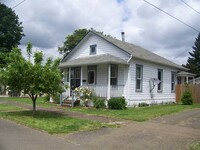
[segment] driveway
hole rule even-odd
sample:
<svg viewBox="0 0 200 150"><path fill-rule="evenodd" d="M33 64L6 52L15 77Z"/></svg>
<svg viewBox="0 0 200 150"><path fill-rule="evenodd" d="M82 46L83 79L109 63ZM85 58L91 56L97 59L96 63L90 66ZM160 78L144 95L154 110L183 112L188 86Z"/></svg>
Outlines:
<svg viewBox="0 0 200 150"><path fill-rule="evenodd" d="M22 126L12 122L4 120L0 120L0 150L36 150L55 150L53 149L66 150L70 149L77 150L98 150L102 149L107 150L113 149L118 150L128 150L132 149L137 150L155 150L159 149L164 150L187 150L192 143L200 142L200 109L194 109L173 115L157 118L153 120L144 122L131 122L127 121L119 128L105 128L100 130L83 132L76 133L72 134L52 135Z"/></svg>

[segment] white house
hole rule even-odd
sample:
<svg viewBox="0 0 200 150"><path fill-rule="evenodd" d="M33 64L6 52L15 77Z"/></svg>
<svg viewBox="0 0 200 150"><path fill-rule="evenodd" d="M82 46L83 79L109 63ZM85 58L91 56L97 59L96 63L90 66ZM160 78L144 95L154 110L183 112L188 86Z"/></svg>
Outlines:
<svg viewBox="0 0 200 150"><path fill-rule="evenodd" d="M110 97L117 97L124 96L129 106L136 105L143 102L150 103L175 102L175 86L177 82L177 72L186 71L187 69L168 60L143 48L111 37L103 35L94 31L90 31L77 45L66 57L64 57L59 67L59 68L63 70L65 74L64 77L64 84L67 84L71 87L77 87L81 86L88 87L94 90L97 96L104 97L107 99L110 99ZM68 90L66 94L71 95L70 90ZM122 37L124 36L122 33Z"/></svg>
<svg viewBox="0 0 200 150"><path fill-rule="evenodd" d="M189 83L192 84L200 84L200 77L196 77L198 78L195 78L191 80L189 80Z"/></svg>

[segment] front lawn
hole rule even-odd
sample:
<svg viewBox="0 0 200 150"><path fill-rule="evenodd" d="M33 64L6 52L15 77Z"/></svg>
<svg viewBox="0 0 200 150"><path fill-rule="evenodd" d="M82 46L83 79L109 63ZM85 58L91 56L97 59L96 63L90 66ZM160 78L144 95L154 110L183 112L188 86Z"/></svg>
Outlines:
<svg viewBox="0 0 200 150"><path fill-rule="evenodd" d="M6 104L0 104L0 118L7 119L14 121L20 124L25 125L29 127L41 130L46 131L51 134L60 133L67 133L81 131L98 129L104 127L115 127L115 125L110 125L105 123L94 121L84 119L80 119L68 117L63 115L54 113L41 111L37 111L35 115L33 116L31 110L23 110L22 108L14 106L10 106Z"/></svg>
<svg viewBox="0 0 200 150"><path fill-rule="evenodd" d="M157 105L148 107L130 108L129 108L125 110L117 110L103 109L99 109L83 107L65 108L67 107L58 107L58 105L44 102L43 98L38 98L36 102L38 106L49 107L53 107L57 109L63 109L67 111L81 112L81 113L98 115L101 116L106 116L115 118L131 120L136 121L144 121L161 116L165 115L169 115L175 113L184 111L189 109L200 108L200 104L188 105L173 104L167 105ZM31 99L27 98L21 98L9 97L7 98L0 98L0 100L9 100L24 103L33 105Z"/></svg>
<svg viewBox="0 0 200 150"><path fill-rule="evenodd" d="M32 101L31 98L27 97L0 97L0 100L6 100L18 102L32 105ZM38 99L37 97L36 104L39 106L48 107L52 107L54 104L56 107L56 104L48 103L50 102L45 102L44 98L43 97L39 97Z"/></svg>
<svg viewBox="0 0 200 150"><path fill-rule="evenodd" d="M7 104L0 104L0 113L3 112L4 112L7 111L5 112L14 111L23 110L23 108L9 105Z"/></svg>
<svg viewBox="0 0 200 150"><path fill-rule="evenodd" d="M171 104L169 105L159 105L147 107L129 108L125 110L119 110L101 109L87 108L79 107L71 108L70 107L70 111L74 111L89 114L93 114L97 115L106 116L117 118L130 120L137 121L144 121L161 116L175 113L184 111L190 109L196 108L200 108L200 104L189 105ZM69 110L69 108L64 108L68 110Z"/></svg>

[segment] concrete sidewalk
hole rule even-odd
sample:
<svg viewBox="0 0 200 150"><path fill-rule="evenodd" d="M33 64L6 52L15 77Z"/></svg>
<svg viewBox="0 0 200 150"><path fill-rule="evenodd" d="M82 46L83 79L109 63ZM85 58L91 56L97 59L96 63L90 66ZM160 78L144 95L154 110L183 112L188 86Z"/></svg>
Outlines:
<svg viewBox="0 0 200 150"><path fill-rule="evenodd" d="M0 150L66 150L71 149L75 150L79 150L82 148L75 146L77 145L72 144L66 140L61 139L63 138L58 138L57 136L53 136L48 134L47 133L38 131L15 123L10 121L0 119Z"/></svg>

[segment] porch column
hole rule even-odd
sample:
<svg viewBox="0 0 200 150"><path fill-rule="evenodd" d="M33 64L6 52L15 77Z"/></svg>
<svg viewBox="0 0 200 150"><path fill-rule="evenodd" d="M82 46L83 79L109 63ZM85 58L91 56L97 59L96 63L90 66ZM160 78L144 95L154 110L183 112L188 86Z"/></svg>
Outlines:
<svg viewBox="0 0 200 150"><path fill-rule="evenodd" d="M108 81L107 85L108 83L107 90L107 100L111 99L110 98L110 80L111 70L111 66L112 65L108 64Z"/></svg>
<svg viewBox="0 0 200 150"><path fill-rule="evenodd" d="M128 66L128 77L127 77L128 79L127 80L128 80L128 87L127 87L128 89L127 88L128 92L127 92L127 98L128 98L128 101L130 99L130 83L132 83L130 82L130 66ZM124 76L125 76L125 73L124 73ZM123 93L125 93L124 91ZM125 72L125 71L124 71ZM126 84L126 83L125 83Z"/></svg>
<svg viewBox="0 0 200 150"><path fill-rule="evenodd" d="M188 85L188 75L186 78L186 82Z"/></svg>
<svg viewBox="0 0 200 150"><path fill-rule="evenodd" d="M68 83L69 87L69 91L68 89L69 93L69 97L70 95L71 83L71 66L69 69L69 85Z"/></svg>
<svg viewBox="0 0 200 150"><path fill-rule="evenodd" d="M80 86L82 86L83 73L83 67L81 65L81 73L80 82Z"/></svg>

